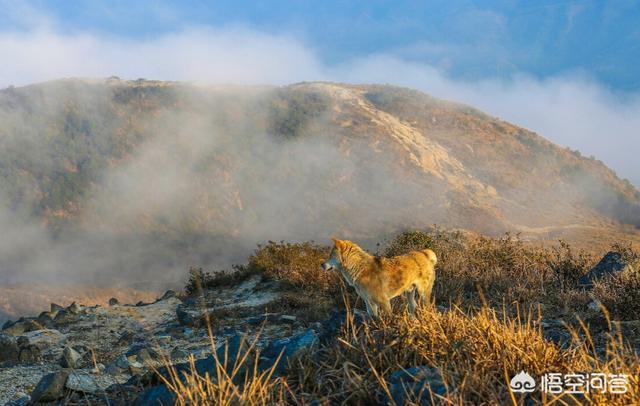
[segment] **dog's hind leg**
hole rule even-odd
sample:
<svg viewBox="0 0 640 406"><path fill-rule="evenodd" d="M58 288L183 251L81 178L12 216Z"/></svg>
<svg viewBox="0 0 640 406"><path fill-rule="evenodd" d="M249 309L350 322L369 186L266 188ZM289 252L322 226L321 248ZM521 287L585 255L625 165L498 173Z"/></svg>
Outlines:
<svg viewBox="0 0 640 406"><path fill-rule="evenodd" d="M416 283L416 287L419 295L419 299L420 305L424 305L429 303L431 302L431 298L432 284L422 282L417 284Z"/></svg>
<svg viewBox="0 0 640 406"><path fill-rule="evenodd" d="M404 293L405 297L407 300L410 313L415 314L416 308L417 308L417 304L415 298L415 287L412 287L412 288L408 290Z"/></svg>

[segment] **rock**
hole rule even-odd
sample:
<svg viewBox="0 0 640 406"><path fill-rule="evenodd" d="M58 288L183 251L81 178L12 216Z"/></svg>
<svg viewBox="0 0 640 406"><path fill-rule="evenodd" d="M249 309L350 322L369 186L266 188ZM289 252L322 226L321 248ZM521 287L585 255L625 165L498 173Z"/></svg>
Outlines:
<svg viewBox="0 0 640 406"><path fill-rule="evenodd" d="M157 385L140 393L133 403L134 406L161 405L173 405L175 402L175 397L174 393L169 390L166 386L162 385Z"/></svg>
<svg viewBox="0 0 640 406"><path fill-rule="evenodd" d="M280 315L276 313L267 313L251 317L246 320L246 323L253 326L259 325L266 322L270 322L271 323L280 321Z"/></svg>
<svg viewBox="0 0 640 406"><path fill-rule="evenodd" d="M176 297L177 295L175 291L171 290L167 290L159 300L165 300Z"/></svg>
<svg viewBox="0 0 640 406"><path fill-rule="evenodd" d="M204 315L205 311L204 310L188 308L186 305L178 305L176 309L177 318L180 324L184 326L198 327L202 326L205 319Z"/></svg>
<svg viewBox="0 0 640 406"><path fill-rule="evenodd" d="M132 358L136 361L142 364L147 364L155 362L155 360L159 358L159 354L152 349L147 347L143 344L134 344L125 354L128 360Z"/></svg>
<svg viewBox="0 0 640 406"><path fill-rule="evenodd" d="M334 339L347 320L347 314L345 310L333 312L329 319L328 319L322 323L322 333L320 336L320 342L325 343ZM357 309L352 310L353 323L355 327L359 327L361 325L369 318L368 314Z"/></svg>
<svg viewBox="0 0 640 406"><path fill-rule="evenodd" d="M297 321L297 317L292 315L281 315L279 320L285 323L294 323Z"/></svg>
<svg viewBox="0 0 640 406"><path fill-rule="evenodd" d="M565 330L555 329L550 329L543 332L543 336L548 340L556 344L562 348L567 348L571 341L571 337L570 333Z"/></svg>
<svg viewBox="0 0 640 406"><path fill-rule="evenodd" d="M633 266L623 259L621 254L618 252L610 251L601 259L599 263L586 274L580 278L579 282L580 286L587 288L591 288L594 282L600 280L605 277L611 275L616 275L623 272L628 272L633 270Z"/></svg>
<svg viewBox="0 0 640 406"><path fill-rule="evenodd" d="M92 374L100 374L104 372L106 368L104 364L100 363L97 363L96 365L91 368L89 372Z"/></svg>
<svg viewBox="0 0 640 406"><path fill-rule="evenodd" d="M50 310L52 313L57 312L63 310L65 308L55 303L51 303L50 306Z"/></svg>
<svg viewBox="0 0 640 406"><path fill-rule="evenodd" d="M80 367L82 359L82 355L75 350L71 346L66 346L63 351L60 361L60 365L64 368L70 368L74 369Z"/></svg>
<svg viewBox="0 0 640 406"><path fill-rule="evenodd" d="M116 359L114 363L118 368L125 370L129 368L129 361L127 357L123 354Z"/></svg>
<svg viewBox="0 0 640 406"><path fill-rule="evenodd" d="M102 391L101 387L97 383L95 378L89 374L85 372L78 371L74 371L69 374L65 384L65 388L78 392L94 394Z"/></svg>
<svg viewBox="0 0 640 406"><path fill-rule="evenodd" d="M29 344L20 348L18 359L19 363L28 363L26 364L36 363L42 361L42 350L38 346Z"/></svg>
<svg viewBox="0 0 640 406"><path fill-rule="evenodd" d="M145 301L140 301L138 302L137 302L135 306L138 307L140 307L148 305L148 303L143 302Z"/></svg>
<svg viewBox="0 0 640 406"><path fill-rule="evenodd" d="M178 347L174 347L170 355L172 360L184 359L188 357L189 353L186 351Z"/></svg>
<svg viewBox="0 0 640 406"><path fill-rule="evenodd" d="M17 342L15 338L2 333L0 333L0 364L5 362L10 363L14 363L18 361L19 352L19 348Z"/></svg>
<svg viewBox="0 0 640 406"><path fill-rule="evenodd" d="M596 300L592 300L587 306L589 310L596 312L600 312L601 311L601 307L602 305L600 301Z"/></svg>
<svg viewBox="0 0 640 406"><path fill-rule="evenodd" d="M77 320L77 318L76 314L75 314L70 311L66 310L62 309L64 310L59 310L54 318L53 323L56 326L65 326L70 324Z"/></svg>
<svg viewBox="0 0 640 406"><path fill-rule="evenodd" d="M39 382L31 394L31 403L44 402L53 402L63 398L64 396L65 384L69 375L70 371L66 370L62 370L45 375Z"/></svg>
<svg viewBox="0 0 640 406"><path fill-rule="evenodd" d="M109 306L114 306L119 304L119 302L117 298L110 298L108 302Z"/></svg>
<svg viewBox="0 0 640 406"><path fill-rule="evenodd" d="M15 395L14 399L4 404L6 405L3 406L25 406L29 404L30 400L30 399L29 395L28 395L23 392L19 392Z"/></svg>
<svg viewBox="0 0 640 406"><path fill-rule="evenodd" d="M18 336L31 331L44 329L43 325L35 320L31 319L25 319L23 318L3 328L3 333L14 336Z"/></svg>
<svg viewBox="0 0 640 406"><path fill-rule="evenodd" d="M73 314L77 314L80 313L81 309L80 305L79 305L75 302L74 302L66 308L67 311Z"/></svg>
<svg viewBox="0 0 640 406"><path fill-rule="evenodd" d="M19 346L21 341L26 345L28 344L35 345L41 349L44 350L52 347L56 347L66 340L66 336L59 331L54 329L43 329L28 332L19 337Z"/></svg>
<svg viewBox="0 0 640 406"><path fill-rule="evenodd" d="M43 326L47 326L51 325L53 321L53 317L51 313L46 311L41 313L40 314L37 319Z"/></svg>
<svg viewBox="0 0 640 406"><path fill-rule="evenodd" d="M269 369L274 365L281 353L282 355L278 363L275 368L275 372L279 373L283 372L289 359L302 351L311 347L318 342L318 334L313 330L308 330L304 332L290 337L272 341L264 350L261 354L262 362L260 366L261 370Z"/></svg>
<svg viewBox="0 0 640 406"><path fill-rule="evenodd" d="M144 372L144 366L140 362L134 361L129 361L129 366L128 370L131 375L138 375Z"/></svg>
<svg viewBox="0 0 640 406"><path fill-rule="evenodd" d="M429 405L433 404L432 399L437 401L436 395L446 396L447 390L440 373L437 369L427 366L420 366L397 371L391 374L387 379L389 390L396 405L403 405L411 402L415 402L421 405Z"/></svg>

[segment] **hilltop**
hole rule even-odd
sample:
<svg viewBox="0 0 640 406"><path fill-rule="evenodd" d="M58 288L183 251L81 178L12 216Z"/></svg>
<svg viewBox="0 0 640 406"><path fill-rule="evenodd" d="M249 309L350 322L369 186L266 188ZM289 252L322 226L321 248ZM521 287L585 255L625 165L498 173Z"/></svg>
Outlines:
<svg viewBox="0 0 640 406"><path fill-rule="evenodd" d="M105 80L69 79L0 90L0 225L11 238L0 245L0 282L6 287L30 282L114 285L115 281L156 291L180 283L188 266L224 267L241 262L256 244L270 240L325 241L332 236L351 238L368 247L398 231L436 225L492 235L515 231L525 240L543 244L563 239L601 254L612 242L640 242L640 193L601 162L556 145L534 133L464 105L439 100L417 91L385 85L353 85L334 83L300 83L287 86L215 86L144 80L128 81L112 78Z"/></svg>

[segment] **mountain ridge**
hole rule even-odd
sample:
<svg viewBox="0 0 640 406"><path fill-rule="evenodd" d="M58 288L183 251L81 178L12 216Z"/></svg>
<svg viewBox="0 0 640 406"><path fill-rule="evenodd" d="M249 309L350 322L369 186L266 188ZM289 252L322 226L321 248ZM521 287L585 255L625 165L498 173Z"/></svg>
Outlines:
<svg viewBox="0 0 640 406"><path fill-rule="evenodd" d="M388 85L358 85L308 81L286 86L209 86L184 83L110 78L105 80L67 79L0 91L0 197L3 201L0 219L5 228L22 236L17 246L2 246L5 269L54 268L50 273L60 275L57 268L89 268L88 275L111 275L110 268L145 269L171 268L173 273L191 264L225 266L243 257L257 243L271 239L321 240L337 234L370 242L401 229L426 227L434 224L494 235L510 231L521 233L525 239L544 242L567 239L588 247L595 244L603 247L616 241L640 242L640 192L599 161L558 146L536 134L465 105L436 99L422 92ZM43 252L41 260L33 262L32 251ZM117 264L105 257L122 255ZM45 252L54 253L58 266Z"/></svg>

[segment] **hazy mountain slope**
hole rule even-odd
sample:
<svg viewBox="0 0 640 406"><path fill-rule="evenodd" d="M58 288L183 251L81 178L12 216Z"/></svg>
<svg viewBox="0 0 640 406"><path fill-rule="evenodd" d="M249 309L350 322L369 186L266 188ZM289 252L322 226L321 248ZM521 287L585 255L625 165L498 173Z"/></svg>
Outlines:
<svg viewBox="0 0 640 406"><path fill-rule="evenodd" d="M173 279L191 264L223 266L241 260L255 243L271 239L325 239L335 234L370 242L397 229L437 224L493 234L517 230L534 239L567 238L586 243L626 239L638 241L637 227L640 223L640 199L638 191L598 161L558 147L534 134L465 106L437 100L419 92L387 86L357 86L323 83L305 83L282 87L218 87L150 81L65 80L0 91L0 224L12 237L0 245L0 280L22 280L28 275L47 275L53 278L86 276L106 282L113 278L148 279L149 274L163 276L153 281Z"/></svg>

